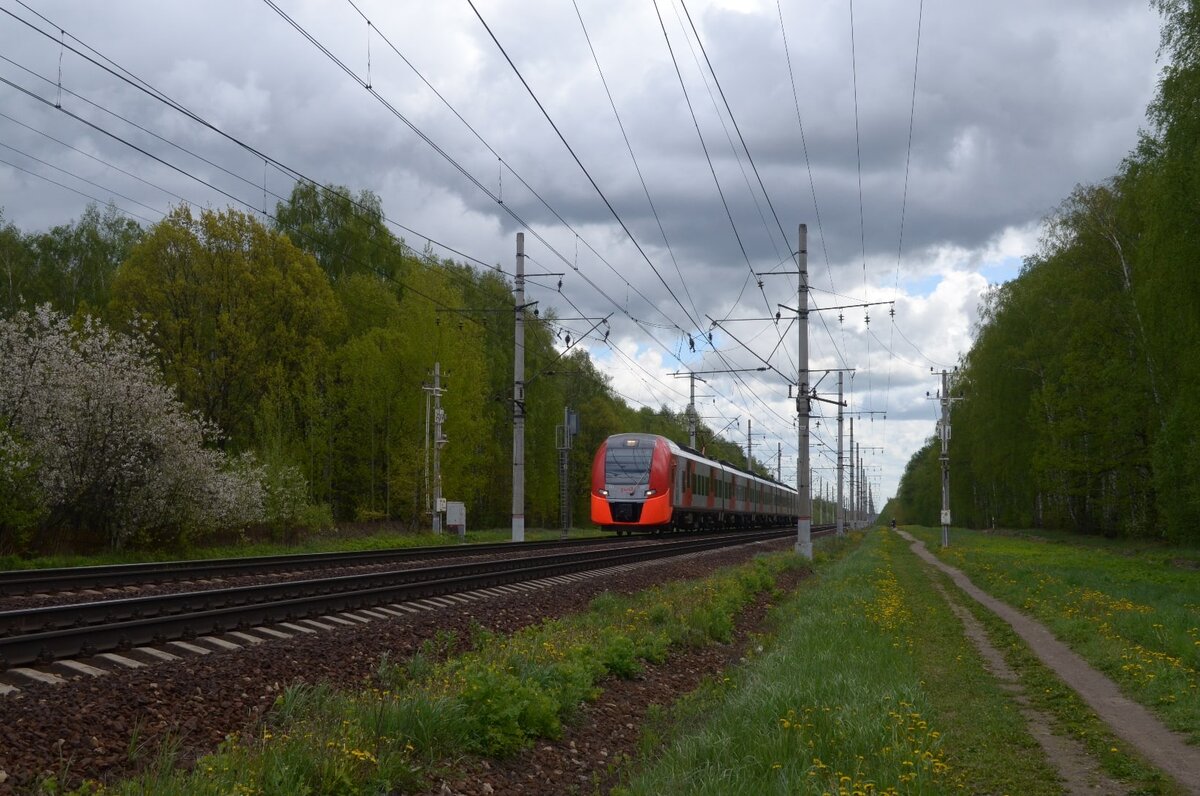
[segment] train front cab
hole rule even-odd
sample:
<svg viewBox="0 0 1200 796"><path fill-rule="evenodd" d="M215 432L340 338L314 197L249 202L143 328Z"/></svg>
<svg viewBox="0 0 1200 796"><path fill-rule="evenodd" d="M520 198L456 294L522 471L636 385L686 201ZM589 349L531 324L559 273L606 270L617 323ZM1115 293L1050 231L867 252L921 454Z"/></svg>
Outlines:
<svg viewBox="0 0 1200 796"><path fill-rule="evenodd" d="M600 446L594 458L592 472L591 508L592 520L603 529L621 534L639 531L656 531L670 528L672 521L671 491L672 481L670 447L665 438L646 434L623 434L610 437Z"/></svg>

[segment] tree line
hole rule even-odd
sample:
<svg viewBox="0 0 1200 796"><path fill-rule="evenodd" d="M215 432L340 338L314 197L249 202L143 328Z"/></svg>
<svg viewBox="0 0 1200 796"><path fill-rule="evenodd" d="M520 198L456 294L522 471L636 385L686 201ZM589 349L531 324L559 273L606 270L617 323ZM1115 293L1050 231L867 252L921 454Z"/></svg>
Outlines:
<svg viewBox="0 0 1200 796"><path fill-rule="evenodd" d="M42 232L25 233L0 218L0 534L0 554L65 548L184 547L231 529L262 525L281 533L343 521L391 520L415 528L430 525L426 484L426 391L436 362L442 373L445 445L441 458L443 495L466 503L471 527L505 527L510 516L513 343L513 287L502 273L415 251L389 229L379 198L366 191L298 184L269 223L237 210L174 208L162 221L143 227L113 207L89 207L78 219ZM686 419L681 413L628 406L582 348L564 348L553 308L525 312L526 512L531 527L557 525L559 517L557 426L568 406L580 414L580 431L569 457L574 524L588 523L591 458L599 443L613 432L649 432L687 441ZM701 424L700 438L709 455L742 463L742 451Z"/></svg>
<svg viewBox="0 0 1200 796"><path fill-rule="evenodd" d="M1154 0L1163 17L1161 53L1167 62L1148 116L1151 125L1111 179L1078 187L1046 220L1039 252L1027 258L1018 277L986 293L974 345L960 363L955 381L951 448L951 501L955 523L971 526L1046 527L1080 532L1200 541L1200 137L1200 6L1192 0ZM911 458L889 511L903 521L936 523L940 506L940 440L932 439Z"/></svg>

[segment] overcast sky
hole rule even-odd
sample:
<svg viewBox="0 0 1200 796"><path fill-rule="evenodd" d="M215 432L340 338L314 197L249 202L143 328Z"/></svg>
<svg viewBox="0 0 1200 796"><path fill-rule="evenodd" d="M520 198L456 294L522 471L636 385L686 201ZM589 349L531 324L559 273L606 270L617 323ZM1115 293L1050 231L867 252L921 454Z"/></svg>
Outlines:
<svg viewBox="0 0 1200 796"><path fill-rule="evenodd" d="M684 409L688 384L671 373L771 366L777 370L703 377L699 413L744 445L751 420L755 455L782 446L784 478L794 480L797 440L788 382L796 379L798 338L787 309L798 303L796 276L752 276L769 270L795 271L798 225L807 224L810 307L850 307L813 313L809 331L811 369L846 368L847 398L879 507L894 492L906 461L935 430L937 369L952 367L969 347L982 292L1016 275L1023 257L1036 251L1040 223L1078 184L1105 180L1134 145L1157 81L1158 18L1145 0L1014 0L1004 3L872 0L806 3L754 0L559 0L477 0L418 2L307 0L174 2L0 2L0 202L5 220L29 232L76 219L92 196L152 222L178 202L261 211L292 190L292 179L275 167L71 52L89 47L222 131L312 179L379 194L388 218L416 232L398 232L418 250L430 239L511 272L517 231L525 229L529 271L565 272L561 297L554 276L533 281L528 298L571 318L612 314L608 340L583 343L630 403ZM812 459L819 488L833 479L836 409L818 402ZM485 22L575 154L568 150L489 34ZM837 376L813 374L822 398L836 398ZM571 320L576 339L591 323Z"/></svg>

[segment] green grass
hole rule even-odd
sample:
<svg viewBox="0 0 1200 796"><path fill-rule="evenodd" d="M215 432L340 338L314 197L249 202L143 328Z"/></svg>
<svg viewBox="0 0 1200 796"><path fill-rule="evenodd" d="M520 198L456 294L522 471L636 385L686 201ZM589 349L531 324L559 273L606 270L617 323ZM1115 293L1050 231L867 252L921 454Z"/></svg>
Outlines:
<svg viewBox="0 0 1200 796"><path fill-rule="evenodd" d="M1041 662L1006 622L969 597L961 596L957 601L969 610L984 627L991 642L1000 651L1011 668L1017 673L1020 683L1032 706L1051 719L1053 732L1080 742L1107 775L1126 784L1128 794L1175 794L1180 792L1168 778L1148 763L1131 747L1117 736L1082 700L1077 693ZM948 592L954 593L956 586L940 571L936 576Z"/></svg>
<svg viewBox="0 0 1200 796"><path fill-rule="evenodd" d="M439 535L427 531L419 533L384 532L365 536L357 535L320 534L296 544L254 542L217 546L199 547L185 551L128 551L90 555L71 555L43 556L27 559L11 556L0 556L0 570L35 569L123 564L194 559L234 558L330 552L353 552L386 549L459 544L457 534L444 533ZM486 529L466 533L465 544L478 544L510 541L510 529ZM553 541L561 538L561 530L526 529L526 541ZM601 535L597 529L571 529L569 538L574 539Z"/></svg>
<svg viewBox="0 0 1200 796"><path fill-rule="evenodd" d="M780 572L806 565L793 554L777 554L694 581L671 583L627 598L603 594L582 614L543 623L506 637L477 630L468 653L451 656L458 639L439 638L405 662L380 662L373 687L357 693L341 693L319 685L288 688L266 719L249 737L231 738L217 752L198 761L190 771L178 770L168 755L136 780L115 786L109 792L133 794L247 794L256 793L365 794L418 791L453 762L449 756L467 752L488 756L510 755L539 738L556 738L579 705L599 694L598 682L605 676L632 677L648 662L662 662L673 647L729 640L738 613L760 593L772 590Z"/></svg>
<svg viewBox="0 0 1200 796"><path fill-rule="evenodd" d="M1059 793L1059 785L1011 700L987 673L943 599L933 590L921 565L893 533L868 533L861 547L845 557L827 564L774 614L779 635L758 660L685 702L676 714L675 730L655 722L646 728L654 741L670 740L657 759L631 776L622 794L963 793Z"/></svg>
<svg viewBox="0 0 1200 796"><path fill-rule="evenodd" d="M1188 735L1192 743L1200 743L1200 573L1191 568L1199 558L1196 551L1135 542L1089 539L1048 534L994 534L952 529L950 548L940 549L940 529L907 528L946 562L964 571L979 587L1044 623L1056 636L1116 682L1124 693L1156 712L1173 729Z"/></svg>

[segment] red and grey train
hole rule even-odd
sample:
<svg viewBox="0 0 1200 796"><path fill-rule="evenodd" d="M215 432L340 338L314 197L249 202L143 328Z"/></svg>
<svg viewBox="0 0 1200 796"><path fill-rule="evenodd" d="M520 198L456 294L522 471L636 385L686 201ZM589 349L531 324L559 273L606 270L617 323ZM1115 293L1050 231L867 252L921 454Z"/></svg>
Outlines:
<svg viewBox="0 0 1200 796"><path fill-rule="evenodd" d="M721 528L771 527L796 523L799 503L795 488L755 475L726 462L712 460L689 448L658 435L631 433L612 435L597 449L592 467L591 517L605 531L615 531L618 535L635 532Z"/></svg>

